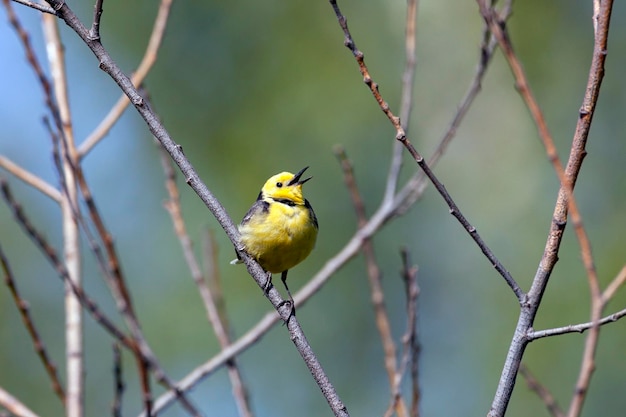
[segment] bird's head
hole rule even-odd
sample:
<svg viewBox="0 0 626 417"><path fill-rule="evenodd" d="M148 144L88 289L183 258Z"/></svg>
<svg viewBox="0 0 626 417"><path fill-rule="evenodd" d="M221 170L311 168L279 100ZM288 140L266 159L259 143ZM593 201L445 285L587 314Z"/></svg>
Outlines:
<svg viewBox="0 0 626 417"><path fill-rule="evenodd" d="M311 177L301 180L301 176L308 167L305 167L294 175L294 174L287 172L283 172L275 175L268 179L262 188L261 193L261 198L263 199L270 198L278 201L282 200L295 203L296 204L304 204L304 198L302 192L302 185L306 182L311 179Z"/></svg>

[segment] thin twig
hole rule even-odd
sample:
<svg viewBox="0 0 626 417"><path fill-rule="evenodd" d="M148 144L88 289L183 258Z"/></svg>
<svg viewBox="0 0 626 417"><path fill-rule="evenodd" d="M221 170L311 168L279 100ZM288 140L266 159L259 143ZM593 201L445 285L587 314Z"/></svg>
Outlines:
<svg viewBox="0 0 626 417"><path fill-rule="evenodd" d="M581 333L592 328L596 325L600 326L618 321L620 319L626 316L626 308L610 315L604 317L597 321L590 322L550 329L533 331L528 332L527 337L530 342L541 338L560 335L570 333Z"/></svg>
<svg viewBox="0 0 626 417"><path fill-rule="evenodd" d="M626 280L626 265L622 267L622 268L617 275L609 284L605 289L602 294L603 305L606 305L615 294L619 288L625 284Z"/></svg>
<svg viewBox="0 0 626 417"><path fill-rule="evenodd" d="M100 23L103 11L103 0L96 0L96 4L94 6L94 15L92 25L89 32L90 37L94 40L100 40Z"/></svg>
<svg viewBox="0 0 626 417"><path fill-rule="evenodd" d="M34 51L31 44L29 35L21 24L16 15L9 0L2 0L10 23L13 27L24 49L27 61L33 70L44 93L45 102L48 107L57 127L61 126L59 114L52 92L52 88ZM0 165L17 177L41 191L56 201L61 202L61 194L50 185L1 155L0 157Z"/></svg>
<svg viewBox="0 0 626 417"><path fill-rule="evenodd" d="M42 88L44 95L45 103L49 110L51 115L54 119L55 124L60 131L62 128L62 123L59 116L59 112L53 94L52 86L46 76L42 66L38 60L30 41L30 36L22 26L13 9L10 0L2 0L6 10L9 22L13 27L24 49L27 61L33 70L38 81Z"/></svg>
<svg viewBox="0 0 626 417"><path fill-rule="evenodd" d="M392 389L392 396L390 405L386 411L385 417L391 417L396 403L402 398L400 387L409 364L411 365L410 371L411 377L411 402L410 417L419 417L419 403L420 399L419 376L419 356L421 351L421 347L419 342L417 328L417 301L420 291L417 281L417 266L411 265L408 251L402 247L401 254L403 264L401 273L405 286L407 321L407 327L402 339L403 351L402 358L399 366L395 373Z"/></svg>
<svg viewBox="0 0 626 417"><path fill-rule="evenodd" d="M35 243L53 266L57 273L76 296L82 305L102 327L106 330L119 342L134 353L142 363L138 364L140 372L144 369L152 369L159 383L172 391L185 409L192 415L197 416L201 415L181 391L176 389L175 384L165 373L158 361L143 338L137 338L135 334L131 339L115 325L113 321L105 316L97 305L84 291L81 287L75 285L69 278L67 270L60 260L55 250L35 228L26 216L20 204L16 202L9 188L8 183L0 177L0 189L5 200L12 211L16 220L26 233Z"/></svg>
<svg viewBox="0 0 626 417"><path fill-rule="evenodd" d="M449 145L456 135L457 131L474 101L481 89L483 79L493 56L497 42L485 26L483 29L482 40L479 59L475 71L474 75L466 92L457 107L457 110L449 123L447 128L439 141L435 150L428 160L428 165L432 168L437 165ZM400 199L404 200L404 204L398 208L397 213L399 215L407 211L423 194L428 184L427 178L423 171L420 170L409 179L408 186L396 195L396 200ZM504 21L509 17L511 10L511 0L508 0L505 4L499 18Z"/></svg>
<svg viewBox="0 0 626 417"><path fill-rule="evenodd" d="M14 198L8 184L4 179L0 178L0 190L5 201L12 212L17 222L40 250L53 267L61 279L65 282L70 282L69 286L81 302L86 310L91 313L94 320L98 323L116 339L127 348L131 347L130 339L115 325L113 321L103 314L100 308L91 298L87 296L83 289L72 284L69 280L67 271L55 250L47 241L39 231L37 231L24 212L21 206Z"/></svg>
<svg viewBox="0 0 626 417"><path fill-rule="evenodd" d="M113 417L122 417L122 399L125 388L123 377L122 359L121 352L119 344L115 343L113 346L113 362L114 366L113 370L114 378L114 397L112 407L112 413Z"/></svg>
<svg viewBox="0 0 626 417"><path fill-rule="evenodd" d="M567 220L569 191L575 184L585 154L585 148L593 114L598 97L604 70L609 19L612 2L606 1L602 3L603 11L600 17L598 36L596 37L585 97L582 104L575 134L572 143L569 160L565 169L565 179L561 184L554 210L553 219L542 258L528 294L528 300L523 305L501 376L488 417L503 417L512 394L518 369L528 342L528 332L531 328L551 273L558 258L558 252ZM587 340L576 391L568 415L572 417L579 414L593 368L593 359L599 328L595 326ZM584 262L588 273L592 304L592 321L597 323L600 318L599 288L595 283L591 272L592 263L587 258ZM483 16L489 15L483 3L479 2ZM585 257L591 255L590 249L581 251Z"/></svg>
<svg viewBox="0 0 626 417"><path fill-rule="evenodd" d="M381 281L381 272L375 256L373 245L369 238L362 243L362 249L365 259L372 303L374 311L376 324L382 344L384 353L384 363L391 391L394 398L393 408L399 417L404 417L408 415L406 405L401 397L395 395L394 384L397 367L396 347L392 335L390 322L384 300L384 294ZM367 223L365 208L356 183L352 165L342 147L336 147L334 151L342 169L345 183L351 197L359 229Z"/></svg>
<svg viewBox="0 0 626 417"><path fill-rule="evenodd" d="M152 133L161 143L171 156L184 174L187 182L198 195L216 218L235 247L238 247L239 235L234 223L220 203L201 180L193 167L184 155L180 146L175 143L128 77L120 69L100 42L90 39L87 29L64 1L60 0L46 0L57 11L57 15L79 36L99 60L99 68L112 77L128 97L144 120ZM348 416L347 409L340 399L309 344L296 317L291 315L292 309L285 303L280 294L274 287L265 294L285 322L292 341L296 347L333 412L337 416ZM245 264L250 274L261 288L265 287L267 276L258 263L243 251L239 251L239 255Z"/></svg>
<svg viewBox="0 0 626 417"><path fill-rule="evenodd" d="M409 140L399 118L391 111L389 106L380 93L376 82L374 82L364 61L364 55L356 46L347 25L347 19L341 12L336 0L329 0L335 12L340 26L344 33L344 44L353 54L358 64L364 82L369 88L379 106L396 130L396 140L402 143L433 184L448 205L450 212L459 222L475 242L492 265L504 279L511 289L521 304L526 296L517 283L480 236L476 228L469 223L443 185L436 176L422 156L415 148Z"/></svg>
<svg viewBox="0 0 626 417"><path fill-rule="evenodd" d="M500 47L508 62L516 81L516 86L534 120L547 155L565 191L568 204L568 209L575 232L581 248L581 254L588 277L593 303L598 304L600 295L600 289L596 271L591 251L591 245L587 234L584 228L583 223L573 191L573 185L567 177L559 157L555 144L540 107L533 94L522 66L515 52L509 35L505 25L499 21L496 13L482 0L479 4L484 18L499 43Z"/></svg>
<svg viewBox="0 0 626 417"><path fill-rule="evenodd" d="M61 199L61 193L51 185L41 178L33 174L2 155L0 155L0 166L20 180L38 190L51 199L56 202L59 203Z"/></svg>
<svg viewBox="0 0 626 417"><path fill-rule="evenodd" d="M402 275L405 282L405 292L407 300L407 328L403 337L403 348L404 352L401 364L401 371L398 373L401 378L408 363L411 363L411 391L412 395L411 408L411 417L419 417L419 406L421 395L419 381L419 357L421 353L417 320L418 316L418 298L420 294L420 290L417 279L417 274L418 270L417 266L411 264L408 252L405 247L402 251L403 266ZM399 390L400 381L397 384Z"/></svg>
<svg viewBox="0 0 626 417"><path fill-rule="evenodd" d="M414 83L416 64L416 40L417 0L407 0L407 9L405 22L405 66L402 78L400 113L400 117L403 128L408 131L410 123L410 118L413 105L413 97ZM403 159L403 147L400 142L394 141L393 146L391 163L388 172L386 186L383 201L390 204L397 190L399 175L402 167Z"/></svg>
<svg viewBox="0 0 626 417"><path fill-rule="evenodd" d="M176 173L170 158L166 151L160 146L162 167L166 177L166 188L170 199L163 204L170 215L177 236L181 245L186 262L205 307L208 319L222 349L227 348L231 343L227 325L219 309L214 295L209 287L194 253L192 241L189 235L182 215L179 190L176 181ZM234 358L226 364L240 417L249 417L253 415L250 407L248 393L236 361ZM206 260L215 264L215 256ZM219 281L218 277L212 276L212 281Z"/></svg>
<svg viewBox="0 0 626 417"><path fill-rule="evenodd" d="M554 417L565 417L563 412L548 389L539 382L536 379L524 364L521 364L519 371L522 376L526 381L528 387L538 395L545 405L550 414Z"/></svg>
<svg viewBox="0 0 626 417"><path fill-rule="evenodd" d="M18 290L6 256L0 245L0 263L5 276L5 282L9 289L22 318L22 320L33 342L34 348L42 363L51 381L53 390L64 405L66 400L65 393L59 379L56 366L52 361L49 356L44 343L41 339L30 314L30 310L29 303L22 298Z"/></svg>
<svg viewBox="0 0 626 417"><path fill-rule="evenodd" d="M39 3L28 0L11 0L13 1L29 7L42 12L47 13L54 15L56 15L56 11L52 8L44 4Z"/></svg>
<svg viewBox="0 0 626 417"><path fill-rule="evenodd" d="M0 405L5 408L11 413L11 417L39 417L24 404L1 387L0 388Z"/></svg>

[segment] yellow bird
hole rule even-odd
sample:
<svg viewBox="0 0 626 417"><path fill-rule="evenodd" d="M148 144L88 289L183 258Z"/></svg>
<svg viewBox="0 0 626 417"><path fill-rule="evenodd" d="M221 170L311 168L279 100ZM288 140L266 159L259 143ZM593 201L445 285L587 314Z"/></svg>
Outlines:
<svg viewBox="0 0 626 417"><path fill-rule="evenodd" d="M284 172L274 175L265 182L256 201L244 217L238 229L241 235L240 248L244 250L260 264L268 273L268 279L265 288L266 293L271 286L271 273L281 273L281 279L288 293L293 311L293 299L286 282L288 270L303 261L310 253L314 247L318 231L318 224L316 216L311 205L303 196L302 187L311 177L301 180L302 175L308 166L295 174ZM239 258L230 263L242 263Z"/></svg>

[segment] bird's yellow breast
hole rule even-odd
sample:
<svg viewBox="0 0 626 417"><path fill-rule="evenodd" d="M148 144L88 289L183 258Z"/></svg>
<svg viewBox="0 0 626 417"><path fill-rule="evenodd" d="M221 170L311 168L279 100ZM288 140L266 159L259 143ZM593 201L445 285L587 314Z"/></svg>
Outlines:
<svg viewBox="0 0 626 417"><path fill-rule="evenodd" d="M317 226L311 208L303 205L290 205L270 200L267 210L259 210L246 222L239 226L241 237L241 242L248 253L255 258L264 269L272 273L280 273L293 267L305 259L310 253L314 247L317 235Z"/></svg>

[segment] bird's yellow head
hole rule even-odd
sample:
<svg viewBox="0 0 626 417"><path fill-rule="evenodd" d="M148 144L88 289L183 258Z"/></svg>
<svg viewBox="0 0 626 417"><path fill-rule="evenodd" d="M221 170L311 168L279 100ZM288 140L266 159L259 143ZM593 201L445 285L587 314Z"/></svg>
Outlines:
<svg viewBox="0 0 626 417"><path fill-rule="evenodd" d="M280 201L282 200L292 202L298 205L304 204L304 199L302 191L302 185L306 182L311 179L311 177L301 180L301 176L308 167L305 167L294 175L294 174L287 172L283 172L275 175L268 179L261 190L261 199L270 199Z"/></svg>

